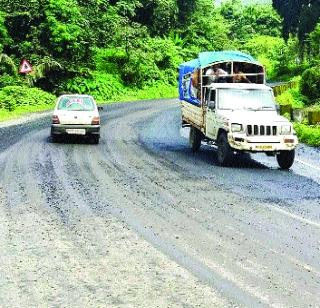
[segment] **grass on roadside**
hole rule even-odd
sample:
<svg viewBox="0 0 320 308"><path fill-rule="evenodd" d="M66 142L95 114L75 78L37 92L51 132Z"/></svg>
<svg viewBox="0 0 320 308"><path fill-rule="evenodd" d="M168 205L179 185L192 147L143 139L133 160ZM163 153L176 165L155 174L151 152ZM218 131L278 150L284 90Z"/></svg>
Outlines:
<svg viewBox="0 0 320 308"><path fill-rule="evenodd" d="M29 113L54 109L55 100L57 98L53 95L38 89L33 88L15 87L4 87L0 92L0 121L5 121L18 118ZM107 100L98 99L99 104L106 104L114 102L124 102L150 99L173 98L178 97L177 87L163 84L158 84L153 86L141 89L127 88L123 94L117 95L111 99Z"/></svg>
<svg viewBox="0 0 320 308"><path fill-rule="evenodd" d="M50 105L52 106L45 105L33 106L23 107L19 107L17 108L13 111L9 111L4 109L0 109L0 122L6 121L19 118L27 114L32 113L50 110L54 108L54 104Z"/></svg>
<svg viewBox="0 0 320 308"><path fill-rule="evenodd" d="M314 126L304 124L296 123L294 123L294 127L300 142L302 142L308 144L312 146L320 146L320 126L318 125L312 125Z"/></svg>
<svg viewBox="0 0 320 308"><path fill-rule="evenodd" d="M104 100L98 99L98 103L106 103L106 104L114 102L125 102L141 100L157 99L174 98L178 97L177 88L176 86L167 85L163 84L157 84L157 85L141 88L143 89L132 88L128 88L121 94L115 96L108 100Z"/></svg>
<svg viewBox="0 0 320 308"><path fill-rule="evenodd" d="M4 121L17 118L27 113L42 111L52 109L54 105L56 97L53 95L37 88L31 88L24 86L5 86L0 91L0 121Z"/></svg>
<svg viewBox="0 0 320 308"><path fill-rule="evenodd" d="M310 106L306 107L308 102L306 97L302 95L300 91L299 86L288 90L276 97L277 103L281 105L291 105L292 108L297 109L304 109L305 112L311 111L320 110L320 103L314 104ZM320 125L307 125L307 118L301 123L294 123L294 127L296 131L299 141L312 146L320 146ZM287 117L290 118L290 114L287 114Z"/></svg>

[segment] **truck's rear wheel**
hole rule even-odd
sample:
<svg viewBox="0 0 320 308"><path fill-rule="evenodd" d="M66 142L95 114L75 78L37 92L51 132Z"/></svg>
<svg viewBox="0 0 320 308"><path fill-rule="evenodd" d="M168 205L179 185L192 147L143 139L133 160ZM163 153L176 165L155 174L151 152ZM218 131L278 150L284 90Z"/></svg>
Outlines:
<svg viewBox="0 0 320 308"><path fill-rule="evenodd" d="M233 156L233 152L228 142L226 133L221 133L218 138L217 143L218 148L217 155L218 161L220 165L225 166L229 165L231 163Z"/></svg>
<svg viewBox="0 0 320 308"><path fill-rule="evenodd" d="M201 146L202 134L197 128L192 127L190 128L189 141L190 145L193 152L197 152Z"/></svg>
<svg viewBox="0 0 320 308"><path fill-rule="evenodd" d="M295 156L295 150L290 150L292 151L280 151L280 153L276 155L277 161L281 169L289 169L293 164Z"/></svg>

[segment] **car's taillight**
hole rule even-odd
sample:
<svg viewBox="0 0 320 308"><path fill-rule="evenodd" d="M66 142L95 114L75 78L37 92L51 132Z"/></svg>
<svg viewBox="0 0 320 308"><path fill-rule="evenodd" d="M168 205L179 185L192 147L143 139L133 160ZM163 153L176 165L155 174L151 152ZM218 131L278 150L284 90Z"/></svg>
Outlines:
<svg viewBox="0 0 320 308"><path fill-rule="evenodd" d="M94 125L99 125L100 123L100 117L98 116L94 116L92 119L92 120L91 124Z"/></svg>
<svg viewBox="0 0 320 308"><path fill-rule="evenodd" d="M53 115L52 120L52 124L60 124L60 121L58 116L57 115Z"/></svg>

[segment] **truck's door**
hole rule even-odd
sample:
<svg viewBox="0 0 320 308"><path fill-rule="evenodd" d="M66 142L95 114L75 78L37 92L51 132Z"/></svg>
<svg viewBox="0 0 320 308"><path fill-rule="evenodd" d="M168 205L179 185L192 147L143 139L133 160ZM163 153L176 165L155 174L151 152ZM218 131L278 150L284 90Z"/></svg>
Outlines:
<svg viewBox="0 0 320 308"><path fill-rule="evenodd" d="M216 105L216 91L212 89L209 90L207 94L206 101L207 102L206 107L207 108L206 113L206 120L205 118L206 124L206 136L214 140L215 140L217 132L216 117L216 111L215 113Z"/></svg>

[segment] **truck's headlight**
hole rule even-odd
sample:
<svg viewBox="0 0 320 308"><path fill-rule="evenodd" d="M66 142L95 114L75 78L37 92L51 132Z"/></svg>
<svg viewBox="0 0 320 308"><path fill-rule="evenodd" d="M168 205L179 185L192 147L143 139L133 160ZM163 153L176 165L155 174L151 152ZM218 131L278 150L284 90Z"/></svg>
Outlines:
<svg viewBox="0 0 320 308"><path fill-rule="evenodd" d="M291 134L291 126L289 125L282 125L281 128L281 133L282 135L286 135Z"/></svg>
<svg viewBox="0 0 320 308"><path fill-rule="evenodd" d="M242 124L232 123L231 126L231 131L234 132L241 132L243 131L243 127Z"/></svg>

